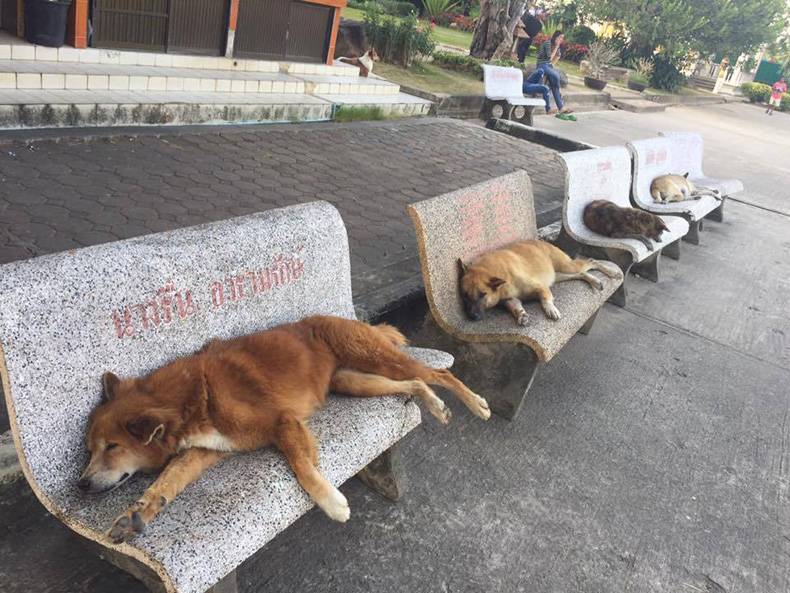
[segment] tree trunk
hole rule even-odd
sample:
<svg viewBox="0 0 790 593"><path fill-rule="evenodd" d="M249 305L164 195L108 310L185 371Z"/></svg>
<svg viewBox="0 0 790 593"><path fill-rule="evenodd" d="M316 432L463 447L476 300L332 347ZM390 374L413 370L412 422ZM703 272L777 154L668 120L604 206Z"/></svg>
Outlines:
<svg viewBox="0 0 790 593"><path fill-rule="evenodd" d="M481 0L481 7L480 16L474 31L470 52L471 56L486 60L509 57L512 50L513 40L513 34L517 23L523 14L526 4L526 0Z"/></svg>

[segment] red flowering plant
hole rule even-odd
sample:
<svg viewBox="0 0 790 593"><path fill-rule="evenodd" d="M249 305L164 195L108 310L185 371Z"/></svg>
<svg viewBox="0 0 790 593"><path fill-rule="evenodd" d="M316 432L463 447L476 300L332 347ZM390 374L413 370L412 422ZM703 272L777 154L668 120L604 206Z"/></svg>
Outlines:
<svg viewBox="0 0 790 593"><path fill-rule="evenodd" d="M581 62L589 53L589 48L587 45L565 41L563 41L561 45L561 50L563 59L577 63ZM544 42L550 40L550 36L540 33L533 38L533 43L536 47L540 47Z"/></svg>

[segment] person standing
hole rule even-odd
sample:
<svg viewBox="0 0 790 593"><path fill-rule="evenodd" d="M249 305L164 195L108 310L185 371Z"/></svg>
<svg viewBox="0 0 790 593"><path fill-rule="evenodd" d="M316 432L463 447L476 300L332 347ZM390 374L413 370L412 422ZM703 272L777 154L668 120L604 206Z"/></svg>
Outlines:
<svg viewBox="0 0 790 593"><path fill-rule="evenodd" d="M562 53L561 46L564 39L564 34L559 29L552 34L551 39L544 42L540 47L537 56L536 67L543 69L546 79L554 97L557 108L562 113L570 113L573 111L564 106L561 95L560 84L560 74L554 65L560 60Z"/></svg>
<svg viewBox="0 0 790 593"><path fill-rule="evenodd" d="M767 114L772 115L773 113L774 107L780 107L783 94L787 92L788 87L783 76L779 80L772 85L772 91L766 112Z"/></svg>
<svg viewBox="0 0 790 593"><path fill-rule="evenodd" d="M517 25L516 34L519 39L517 46L517 53L518 61L523 64L527 54L535 36L541 32L543 25L541 21L528 9L524 14Z"/></svg>

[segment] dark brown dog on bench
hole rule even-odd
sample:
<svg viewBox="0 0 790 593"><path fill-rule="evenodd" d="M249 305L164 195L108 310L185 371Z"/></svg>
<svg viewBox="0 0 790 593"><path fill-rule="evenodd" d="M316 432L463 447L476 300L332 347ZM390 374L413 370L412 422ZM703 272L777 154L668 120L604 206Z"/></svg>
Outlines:
<svg viewBox="0 0 790 593"><path fill-rule="evenodd" d="M669 230L660 216L638 209L619 206L608 200L596 200L589 203L585 208L583 215L584 226L597 233L612 238L627 238L639 240L651 252L654 248L649 239L661 243L661 233Z"/></svg>
<svg viewBox="0 0 790 593"><path fill-rule="evenodd" d="M141 531L167 504L212 465L233 452L255 450L272 444L284 454L302 487L330 518L344 523L351 513L344 495L319 472L316 441L305 422L325 403L329 390L362 398L406 393L420 399L439 422L448 423L451 412L427 384L440 385L450 390L476 415L487 420L491 414L486 400L471 391L449 371L432 369L408 356L401 348L407 341L396 328L386 325L375 326L338 317L316 316L228 341L215 340L193 355L179 358L144 377L120 379L110 372L103 376L105 400L92 414L86 442L92 457L78 484L83 491L97 493L115 489L137 472L162 472L137 502L116 519L108 534L115 542L125 541Z"/></svg>

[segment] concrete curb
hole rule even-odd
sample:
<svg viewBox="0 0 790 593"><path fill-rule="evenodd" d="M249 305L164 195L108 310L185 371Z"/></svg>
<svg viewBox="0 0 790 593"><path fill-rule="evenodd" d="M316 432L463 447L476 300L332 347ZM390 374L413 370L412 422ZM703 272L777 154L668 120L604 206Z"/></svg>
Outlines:
<svg viewBox="0 0 790 593"><path fill-rule="evenodd" d="M12 437L10 431L0 434L0 484L12 481L20 477L22 472Z"/></svg>
<svg viewBox="0 0 790 593"><path fill-rule="evenodd" d="M598 146L591 144L575 140L565 136L515 122L507 120L497 119L491 118L486 124L486 128L500 132L550 148L559 152L570 152L598 148Z"/></svg>

